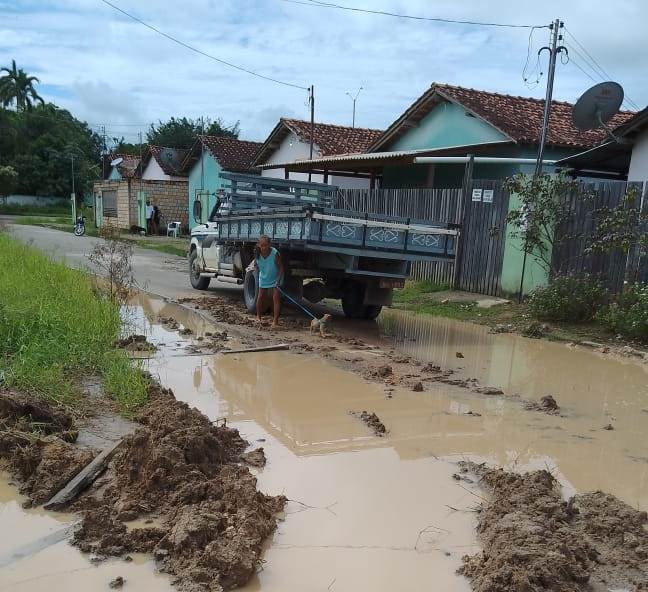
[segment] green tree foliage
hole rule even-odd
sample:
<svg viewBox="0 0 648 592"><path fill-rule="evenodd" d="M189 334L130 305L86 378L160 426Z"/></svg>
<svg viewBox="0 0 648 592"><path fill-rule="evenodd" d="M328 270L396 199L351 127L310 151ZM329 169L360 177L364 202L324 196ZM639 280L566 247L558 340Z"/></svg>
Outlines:
<svg viewBox="0 0 648 592"><path fill-rule="evenodd" d="M3 74L0 78L0 103L4 108L15 104L17 111L23 111L32 109L35 104L44 104L43 99L39 96L34 87L34 83L40 83L39 78L32 76L28 76L26 72L21 68L17 68L15 60L12 60L12 64L10 68L5 67L0 69Z"/></svg>
<svg viewBox="0 0 648 592"><path fill-rule="evenodd" d="M173 117L165 122L160 121L157 125L152 124L147 134L147 141L151 144L174 148L190 148L195 141L197 136L203 133L203 128L205 134L224 137L237 138L240 131L238 122L228 128L220 118L212 120L206 117L202 123L200 119L193 119L184 117L180 118Z"/></svg>
<svg viewBox="0 0 648 592"><path fill-rule="evenodd" d="M15 192L23 194L66 196L72 192L72 181L71 160L74 155L75 171L75 190L78 195L91 190L92 182L100 176L100 169L96 164L100 158L101 138L90 130L86 124L75 119L67 110L61 109L50 103L19 111L10 111L0 108L0 132L4 130L6 134L0 133L0 165L13 167L18 175Z"/></svg>
<svg viewBox="0 0 648 592"><path fill-rule="evenodd" d="M17 184L18 174L13 167L9 166L0 165L0 196L4 195L8 195L14 192L15 188Z"/></svg>

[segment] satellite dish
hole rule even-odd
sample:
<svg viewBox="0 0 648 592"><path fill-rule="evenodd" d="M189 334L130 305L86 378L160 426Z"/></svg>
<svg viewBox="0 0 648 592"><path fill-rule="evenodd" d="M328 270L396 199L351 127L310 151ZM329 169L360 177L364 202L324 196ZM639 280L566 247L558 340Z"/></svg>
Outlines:
<svg viewBox="0 0 648 592"><path fill-rule="evenodd" d="M572 117L575 127L581 131L585 131L605 127L607 122L619 111L624 97L624 91L620 84L611 81L597 84L589 89L581 95L574 107Z"/></svg>
<svg viewBox="0 0 648 592"><path fill-rule="evenodd" d="M123 158L122 157L118 157L110 162L111 167L112 166L116 166L122 163L123 162Z"/></svg>

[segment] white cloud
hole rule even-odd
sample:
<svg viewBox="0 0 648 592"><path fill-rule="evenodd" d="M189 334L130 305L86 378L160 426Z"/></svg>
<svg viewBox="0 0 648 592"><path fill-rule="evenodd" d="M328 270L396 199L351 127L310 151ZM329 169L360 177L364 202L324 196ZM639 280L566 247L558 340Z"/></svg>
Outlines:
<svg viewBox="0 0 648 592"><path fill-rule="evenodd" d="M527 50L528 30L488 28L410 21L298 5L277 0L186 0L181 5L167 1L115 0L120 6L165 31L205 51L261 73L304 86L315 84L317 120L350 123L352 103L344 93L364 87L357 104L357 125L385 128L434 80L521 95L543 97L544 81L532 92L524 85L521 74ZM272 84L236 71L191 52L120 15L102 3L79 0L21 0L9 3L0 1L0 64L14 59L48 85L66 89L69 96L51 95L52 99L81 117L134 137L138 129L120 124L155 121L174 115L222 117L227 123L240 120L244 138L263 139L281 116L309 117L305 91ZM643 29L648 19L648 5L638 0L571 2L549 0L544 3L470 0L443 4L420 0L344 0L351 5L463 19L544 24L560 13L568 28L619 82L641 107L648 103L648 80L642 74L648 55ZM558 66L555 97L572 101L593 82L572 64ZM535 32L531 58L548 37L546 29ZM572 51L573 59L586 69L585 59ZM582 52L570 36L566 37L568 45Z"/></svg>

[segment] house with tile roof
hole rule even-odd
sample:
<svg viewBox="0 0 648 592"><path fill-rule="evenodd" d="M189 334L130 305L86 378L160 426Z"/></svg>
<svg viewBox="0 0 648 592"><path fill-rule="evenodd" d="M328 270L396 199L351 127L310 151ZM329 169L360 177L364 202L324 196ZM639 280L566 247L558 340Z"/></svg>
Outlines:
<svg viewBox="0 0 648 592"><path fill-rule="evenodd" d="M219 176L222 171L245 173L258 173L251 164L262 143L225 137L201 135L187 153L181 165L182 170L188 177L188 202L189 224L190 228L206 220L209 213L216 203L217 192L221 189L223 181Z"/></svg>
<svg viewBox="0 0 648 592"><path fill-rule="evenodd" d="M256 155L252 164L256 166L266 165L262 170L262 175L280 178L288 178L286 169L272 165L310 158L311 123L307 121L287 118L281 118ZM383 132L379 130L320 123L315 123L313 127L313 158L326 157L336 155L353 154L365 152L370 146L380 138ZM322 182L346 188L368 188L371 183L371 174L350 172L337 175L329 175L325 170L311 175L311 181ZM308 180L308 173L292 173L289 178L299 180Z"/></svg>
<svg viewBox="0 0 648 592"><path fill-rule="evenodd" d="M420 187L460 187L464 171L464 164L415 164L415 158L422 156L491 156L503 158L535 158L537 151L543 114L544 100L434 83L362 152L349 155L322 156L317 158L299 160L285 168L294 172L321 171L334 175L352 172L377 176L383 188ZM545 157L549 161L561 159L596 145L605 137L605 130L579 131L572 123L572 103L553 101ZM472 173L475 179L502 179L518 172L532 172L534 167L528 164L505 163L501 164L476 164ZM612 125L620 125L632 117L633 113L621 112L612 119ZM545 170L554 170L548 165Z"/></svg>
<svg viewBox="0 0 648 592"><path fill-rule="evenodd" d="M137 174L142 170L142 179L147 180L158 180L163 181L180 180L186 178L186 173L182 168L182 164L189 150L152 145L148 145L143 153L141 163L138 167Z"/></svg>
<svg viewBox="0 0 648 592"><path fill-rule="evenodd" d="M129 179L135 177L137 172L140 160L138 156L127 154L122 154L114 153L107 156L106 178L110 180L116 180ZM120 159L122 160L117 164L115 165L109 164Z"/></svg>

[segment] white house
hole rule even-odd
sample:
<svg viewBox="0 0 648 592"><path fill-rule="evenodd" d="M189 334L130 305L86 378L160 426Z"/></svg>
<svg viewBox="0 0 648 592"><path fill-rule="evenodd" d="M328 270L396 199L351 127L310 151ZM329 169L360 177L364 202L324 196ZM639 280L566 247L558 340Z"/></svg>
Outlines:
<svg viewBox="0 0 648 592"><path fill-rule="evenodd" d="M291 172L287 173L283 165L300 160L309 160L310 153L311 123L303 120L281 118L254 158L252 165L261 168L262 175L278 178L288 178L308 181L308 173ZM336 155L362 153L383 134L381 130L315 123L313 127L313 158ZM323 182L343 188L370 188L371 180L369 175L351 173L343 176L329 174L325 169L310 176L313 182Z"/></svg>
<svg viewBox="0 0 648 592"><path fill-rule="evenodd" d="M139 169L143 171L142 176L142 180L168 181L176 181L185 179L187 175L182 170L182 164L189 150L164 147L153 145L148 145L142 157L142 161Z"/></svg>

